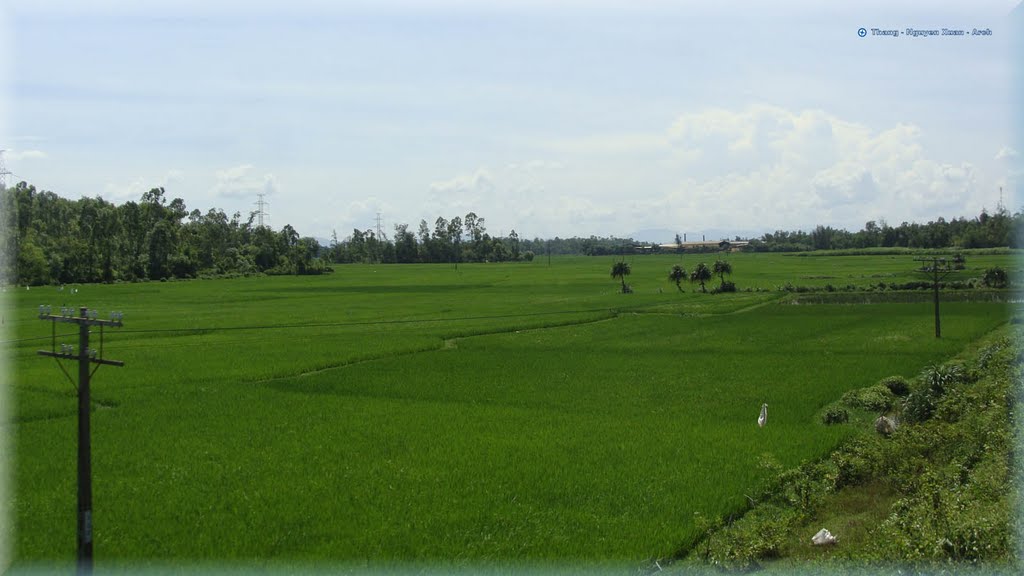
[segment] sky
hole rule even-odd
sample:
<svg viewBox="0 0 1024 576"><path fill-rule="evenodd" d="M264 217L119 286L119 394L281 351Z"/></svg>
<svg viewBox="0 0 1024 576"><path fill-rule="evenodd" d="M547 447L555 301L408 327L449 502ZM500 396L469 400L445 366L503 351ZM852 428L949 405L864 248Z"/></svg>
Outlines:
<svg viewBox="0 0 1024 576"><path fill-rule="evenodd" d="M89 195L122 204L159 185L192 209L250 213L263 193L271 227L291 224L303 235L325 239L375 227L378 212L389 236L395 226L477 213L493 236L516 230L520 237L625 236L654 228L666 243L674 233L745 235L826 225L858 231L869 219L894 224L975 215L1002 202L1013 212L1022 208L1016 191L1024 152L1012 131L1013 35L1008 21L1019 0L944 2L873 1L823 7L820 2L498 1L257 2L161 1L148 2L7 0L0 10L0 144L11 183L23 180L71 199ZM966 36L911 37L906 29L965 29ZM902 31L899 37L875 34L871 28Z"/></svg>

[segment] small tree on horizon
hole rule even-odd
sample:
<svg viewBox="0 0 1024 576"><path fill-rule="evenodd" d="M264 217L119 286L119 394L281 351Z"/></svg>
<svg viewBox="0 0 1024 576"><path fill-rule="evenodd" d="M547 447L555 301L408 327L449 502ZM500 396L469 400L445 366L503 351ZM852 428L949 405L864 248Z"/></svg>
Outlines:
<svg viewBox="0 0 1024 576"><path fill-rule="evenodd" d="M721 285L723 288L725 284L724 275L732 273L732 267L730 263L726 261L722 260L717 260L713 266L713 272L720 276L721 281Z"/></svg>
<svg viewBox="0 0 1024 576"><path fill-rule="evenodd" d="M678 265L674 265L668 277L669 280L675 282L676 285L679 292L683 292L681 286L681 282L687 278L687 274L685 270L682 266Z"/></svg>
<svg viewBox="0 0 1024 576"><path fill-rule="evenodd" d="M629 275L631 271L630 265L624 261L620 261L613 264L611 271L611 277L620 279L622 283L622 293L628 293L628 288L624 280L625 276Z"/></svg>
<svg viewBox="0 0 1024 576"><path fill-rule="evenodd" d="M690 276L690 281L699 283L703 293L707 292L705 285L705 283L712 278L712 272L705 263L701 262L693 271Z"/></svg>

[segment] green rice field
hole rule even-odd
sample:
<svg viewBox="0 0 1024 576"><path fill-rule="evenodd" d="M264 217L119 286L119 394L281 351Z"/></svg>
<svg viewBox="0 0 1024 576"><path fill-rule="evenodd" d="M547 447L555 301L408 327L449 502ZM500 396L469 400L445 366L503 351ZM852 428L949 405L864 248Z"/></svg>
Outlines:
<svg viewBox="0 0 1024 576"><path fill-rule="evenodd" d="M823 426L818 413L845 392L896 374L912 377L928 364L940 362L1011 318L1010 304L962 298L942 304L943 338L934 338L930 292L915 302L793 305L779 285L867 285L923 279L910 256L799 257L765 254L730 254L737 294L703 294L687 283L682 294L666 279L672 264L713 263L715 255L632 257L631 294L621 294L608 257L564 257L506 264L338 266L333 274L311 277L274 277L21 289L9 293L4 318L8 339L7 423L14 565L72 567L75 559L76 391L52 359L35 355L51 346L51 323L36 319L40 303L124 311L124 328L104 330L104 356L127 364L98 369L92 387L95 566L199 565L381 567L411 565L611 564L638 567L675 556L695 538L697 516L726 518L742 509L776 464L788 467L823 456L854 432L853 425ZM1020 276L1014 255L969 256L965 280L997 264ZM59 324L57 344L77 342L68 325ZM770 405L767 427L755 423L762 403Z"/></svg>

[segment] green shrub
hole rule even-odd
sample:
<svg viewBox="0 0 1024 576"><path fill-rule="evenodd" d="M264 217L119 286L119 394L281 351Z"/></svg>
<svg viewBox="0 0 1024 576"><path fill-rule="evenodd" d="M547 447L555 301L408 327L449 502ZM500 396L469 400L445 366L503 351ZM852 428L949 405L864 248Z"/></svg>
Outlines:
<svg viewBox="0 0 1024 576"><path fill-rule="evenodd" d="M879 448L866 439L861 439L851 443L831 455L831 459L836 469L835 488L838 489L844 486L858 485L873 477L880 459Z"/></svg>
<svg viewBox="0 0 1024 576"><path fill-rule="evenodd" d="M888 387L882 384L878 384L873 386L852 390L844 394L842 398L842 403L850 407L875 412L885 412L891 410L895 403L895 397Z"/></svg>
<svg viewBox="0 0 1024 576"><path fill-rule="evenodd" d="M1006 288L1009 284L1009 279L1005 270L1000 267L994 267L986 270L982 279L982 283L987 287L992 288Z"/></svg>
<svg viewBox="0 0 1024 576"><path fill-rule="evenodd" d="M849 414L845 408L837 405L831 405L826 408L821 417L823 424L829 425L848 422Z"/></svg>
<svg viewBox="0 0 1024 576"><path fill-rule="evenodd" d="M984 370L996 359L998 354L1008 347L1010 343L1005 337L999 341L984 348L978 356L978 367ZM1016 316L1013 320L1017 320Z"/></svg>
<svg viewBox="0 0 1024 576"><path fill-rule="evenodd" d="M733 524L713 535L707 546L707 558L711 563L730 569L750 570L760 566L759 560L778 557L785 542L787 530L797 518L797 514L792 508L765 504L754 508Z"/></svg>
<svg viewBox="0 0 1024 576"><path fill-rule="evenodd" d="M947 364L949 365L930 366L926 368L921 375L922 382L931 389L937 392L940 396L952 387L967 382L967 375L963 366L959 364Z"/></svg>
<svg viewBox="0 0 1024 576"><path fill-rule="evenodd" d="M913 423L923 422L929 419L936 409L938 397L926 388L912 391L905 399L902 408L902 415L904 420Z"/></svg>
<svg viewBox="0 0 1024 576"><path fill-rule="evenodd" d="M902 412L904 419L910 422L922 422L931 418L937 407L939 401L950 388L967 381L965 369L960 365L947 365L937 366L933 365L926 368L921 374L919 384L905 399Z"/></svg>
<svg viewBox="0 0 1024 576"><path fill-rule="evenodd" d="M908 395L910 391L910 386L908 381L904 377L896 375L898 376L891 376L883 379L878 383L888 388L893 395L900 397L904 397Z"/></svg>
<svg viewBox="0 0 1024 576"><path fill-rule="evenodd" d="M935 420L950 423L958 422L965 417L975 408L972 397L970 398L960 390L956 389L947 392L938 404L933 412L932 416Z"/></svg>
<svg viewBox="0 0 1024 576"><path fill-rule="evenodd" d="M736 287L734 283L730 281L725 281L719 285L721 286L714 287L711 292L714 294L720 293L731 292L737 292Z"/></svg>

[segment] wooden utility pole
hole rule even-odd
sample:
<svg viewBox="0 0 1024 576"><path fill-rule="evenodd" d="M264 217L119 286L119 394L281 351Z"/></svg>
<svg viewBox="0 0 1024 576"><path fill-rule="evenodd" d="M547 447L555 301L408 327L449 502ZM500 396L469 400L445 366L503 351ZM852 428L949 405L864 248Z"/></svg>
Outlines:
<svg viewBox="0 0 1024 576"><path fill-rule="evenodd" d="M40 350L37 354L57 359L58 365L70 381L70 376L59 360L77 360L79 365L78 376L78 501L77 534L78 542L77 565L79 574L91 574L93 566L91 453L90 414L90 378L100 365L124 366L122 361L102 359L102 330L104 326L122 327L120 312L111 314L111 320L99 320L96 312L81 306L78 317L74 315L74 308L63 307L60 315L52 314L49 306L40 306L39 318L53 322L53 334L50 351ZM55 327L58 322L79 324L79 345L77 354L73 346L62 345L60 353L56 349ZM96 350L89 346L91 326L101 326L100 348ZM90 372L90 364L97 365Z"/></svg>
<svg viewBox="0 0 1024 576"><path fill-rule="evenodd" d="M931 258L915 258L915 261L922 262L931 262L931 266L923 265L918 271L928 274L931 278L933 283L935 336L937 338L941 338L941 331L939 305L939 282L949 274L953 272L955 268L948 262L946 258L933 257Z"/></svg>

